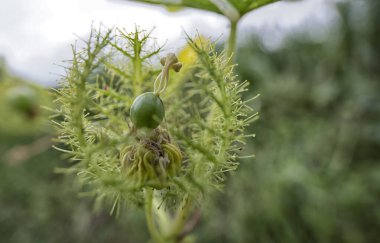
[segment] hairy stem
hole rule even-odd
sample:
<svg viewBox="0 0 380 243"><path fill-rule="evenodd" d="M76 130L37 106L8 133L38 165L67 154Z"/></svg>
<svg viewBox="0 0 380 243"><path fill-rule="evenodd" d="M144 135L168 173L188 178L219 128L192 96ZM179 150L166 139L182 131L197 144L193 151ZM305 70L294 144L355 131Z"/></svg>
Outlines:
<svg viewBox="0 0 380 243"><path fill-rule="evenodd" d="M139 38L139 32L136 28L134 36L134 44L135 42L134 49L133 68L134 68L133 73L133 77L132 81L133 85L133 92L134 96L138 95L140 93L140 89L142 81L142 67L141 50L142 46L141 45L141 41Z"/></svg>
<svg viewBox="0 0 380 243"><path fill-rule="evenodd" d="M133 62L134 69L133 76L133 81L132 79L133 85L133 92L134 96L138 95L140 92L140 88L142 80L141 79L142 66L141 59L139 55L139 50L138 43L136 43L135 52L135 56Z"/></svg>

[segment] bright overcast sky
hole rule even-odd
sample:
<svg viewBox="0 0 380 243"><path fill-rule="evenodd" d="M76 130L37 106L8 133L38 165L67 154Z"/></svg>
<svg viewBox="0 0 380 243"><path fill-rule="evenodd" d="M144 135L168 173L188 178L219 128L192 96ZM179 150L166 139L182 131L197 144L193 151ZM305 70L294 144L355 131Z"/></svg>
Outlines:
<svg viewBox="0 0 380 243"><path fill-rule="evenodd" d="M79 36L87 36L92 22L96 27L99 22L110 27L114 26L130 28L137 24L145 29L157 28L152 34L162 43L168 41L169 48L179 48L183 43L183 30L192 33L196 30L205 35L216 38L226 33L228 24L226 20L221 16L203 11L189 10L173 13L169 13L164 9L120 0L13 0L2 0L0 10L0 55L4 56L13 71L39 83L46 84L54 84L58 74L63 72L62 68L53 64L60 64L62 60L70 58L70 44ZM332 10L326 6L332 0L305 0L300 2L279 2L263 8L250 14L244 18L239 28L250 29L272 29L293 29L299 27L305 22L325 20Z"/></svg>

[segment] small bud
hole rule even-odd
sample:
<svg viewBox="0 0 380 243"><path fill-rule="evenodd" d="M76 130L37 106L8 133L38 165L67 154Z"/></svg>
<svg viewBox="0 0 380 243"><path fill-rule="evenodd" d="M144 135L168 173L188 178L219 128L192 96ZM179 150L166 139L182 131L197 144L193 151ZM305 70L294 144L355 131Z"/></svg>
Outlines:
<svg viewBox="0 0 380 243"><path fill-rule="evenodd" d="M182 63L178 62L179 63L174 64L172 67L175 72L179 72L180 71L182 67Z"/></svg>

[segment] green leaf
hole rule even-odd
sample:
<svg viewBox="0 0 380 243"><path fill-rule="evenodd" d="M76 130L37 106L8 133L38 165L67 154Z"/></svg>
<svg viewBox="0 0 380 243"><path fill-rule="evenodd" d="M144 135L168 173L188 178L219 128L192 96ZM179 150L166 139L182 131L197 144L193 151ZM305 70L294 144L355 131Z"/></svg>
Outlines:
<svg viewBox="0 0 380 243"><path fill-rule="evenodd" d="M167 7L187 7L199 9L217 13L224 15L232 21L236 21L244 15L249 12L253 10L271 3L279 1L280 0L130 0L132 1L153 4L163 5Z"/></svg>

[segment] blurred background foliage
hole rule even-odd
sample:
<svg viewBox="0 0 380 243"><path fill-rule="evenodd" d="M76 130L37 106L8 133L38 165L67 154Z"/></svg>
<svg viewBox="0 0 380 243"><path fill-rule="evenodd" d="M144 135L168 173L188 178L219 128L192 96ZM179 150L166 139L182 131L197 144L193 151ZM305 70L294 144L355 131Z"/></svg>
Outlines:
<svg viewBox="0 0 380 243"><path fill-rule="evenodd" d="M51 103L49 92L45 89L35 84L30 83L19 77L9 74L5 60L1 56L0 59L0 115L3 119L0 119L0 132L1 136L36 135L47 132L49 128L48 116L46 111L40 107Z"/></svg>
<svg viewBox="0 0 380 243"><path fill-rule="evenodd" d="M331 27L328 35L321 41L313 41L304 33L292 34L280 49L268 51L253 37L239 48L238 59L239 64L238 71L243 79L253 80L251 90L261 94L259 107L260 119L254 126L257 136L255 142L249 145L256 155L256 159L252 161L243 161L236 176L232 177L227 191L229 196L218 195L217 210L208 212L208 218L211 222L205 222L201 230L205 242L358 242L380 242L380 72L380 1L369 1L366 7L361 0L349 4L338 4L339 19ZM207 232L219 232L219 234L211 234Z"/></svg>
<svg viewBox="0 0 380 243"><path fill-rule="evenodd" d="M203 217L194 234L198 242L380 242L380 39L380 2L376 0L342 2L336 5L340 17L330 25L326 37L315 39L309 37L310 30L289 35L280 48L267 49L255 35L239 43L237 58L237 70L242 80L251 80L250 95L261 93L260 97L254 105L260 112L260 120L250 128L258 135L248 143L248 149L256 154L256 159L242 160L238 171L228 181L224 194L216 194L215 199L204 208ZM51 132L44 112L40 111L31 117L13 108L7 100L7 91L16 86L28 87L37 93L35 101L38 106L51 104L48 91L9 74L4 61L0 62L0 242L146 242L148 238L142 212L136 209L125 209L117 220L106 211L93 211L93 201L78 196L78 189L71 178L54 173L54 168L68 166L59 152L51 149Z"/></svg>

